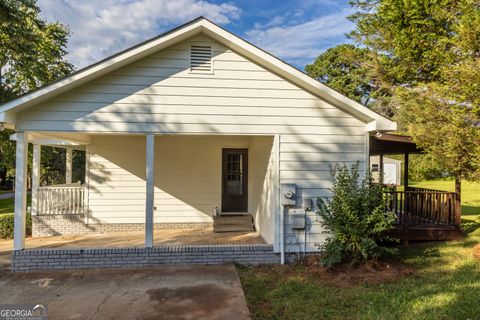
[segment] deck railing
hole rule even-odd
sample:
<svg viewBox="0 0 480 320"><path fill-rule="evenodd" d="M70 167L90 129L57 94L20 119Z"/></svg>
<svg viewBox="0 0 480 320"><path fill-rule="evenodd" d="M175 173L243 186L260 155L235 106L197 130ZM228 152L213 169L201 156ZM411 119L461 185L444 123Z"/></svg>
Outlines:
<svg viewBox="0 0 480 320"><path fill-rule="evenodd" d="M457 193L452 192L440 191L430 189L412 188L408 188L407 191L385 191L387 210L395 213L397 217L397 226L405 226L460 226L460 198Z"/></svg>
<svg viewBox="0 0 480 320"><path fill-rule="evenodd" d="M39 187L37 195L37 215L53 215L76 214L80 214L84 213L85 193L85 186L81 186L80 184L69 184L65 185L60 185Z"/></svg>

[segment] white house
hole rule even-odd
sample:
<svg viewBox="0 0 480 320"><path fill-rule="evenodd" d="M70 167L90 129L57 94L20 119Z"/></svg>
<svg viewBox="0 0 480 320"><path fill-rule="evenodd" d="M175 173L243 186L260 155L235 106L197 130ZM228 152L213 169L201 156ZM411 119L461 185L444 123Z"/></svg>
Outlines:
<svg viewBox="0 0 480 320"><path fill-rule="evenodd" d="M81 70L63 79L20 97L0 107L0 123L16 130L17 141L15 215L15 250L23 250L25 237L27 144L34 143L34 190L32 206L35 222L58 233L69 231L88 232L145 229L147 247L152 246L152 231L153 227L211 224L215 207L223 213L252 214L256 231L280 254L292 249L284 242L292 232L291 214L303 212L303 200L326 196L330 185L329 166L339 162L352 163L359 161L363 169L368 168L369 156L369 132L396 130L395 123L342 95L268 53L203 18L199 18ZM87 150L86 181L85 186L71 185L63 186L64 190L44 191L44 197L39 199L38 176L40 145L53 145ZM316 250L314 245L325 238L315 214L309 211L307 227L307 250ZM51 215L51 202L59 199L67 203L69 212L61 211L62 215ZM292 199L284 199L284 183L293 188Z"/></svg>

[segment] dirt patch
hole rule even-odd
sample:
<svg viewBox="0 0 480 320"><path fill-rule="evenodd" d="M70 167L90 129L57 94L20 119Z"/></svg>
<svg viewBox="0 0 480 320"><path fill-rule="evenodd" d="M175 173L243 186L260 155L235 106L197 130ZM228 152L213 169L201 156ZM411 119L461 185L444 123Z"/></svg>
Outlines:
<svg viewBox="0 0 480 320"><path fill-rule="evenodd" d="M384 261L378 260L359 264L354 266L348 263L338 265L330 269L320 266L319 257L315 256L311 256L305 263L306 269L306 274L317 277L322 281L335 286L344 288L353 287L360 284L376 284L394 281L412 274L416 271L411 267L396 261Z"/></svg>
<svg viewBox="0 0 480 320"><path fill-rule="evenodd" d="M310 282L314 281L320 284L329 285L342 288L350 288L362 284L374 284L390 282L406 277L415 273L415 269L400 262L396 261L373 261L352 266L351 264L342 264L330 269L321 266L319 256L310 256L305 262L292 265L278 265L266 267L258 267L256 273L260 275L263 274L278 281L286 281L292 278L300 279ZM276 285L271 283L273 287Z"/></svg>
<svg viewBox="0 0 480 320"><path fill-rule="evenodd" d="M476 245L473 249L473 255L476 259L480 260L480 244L478 245Z"/></svg>

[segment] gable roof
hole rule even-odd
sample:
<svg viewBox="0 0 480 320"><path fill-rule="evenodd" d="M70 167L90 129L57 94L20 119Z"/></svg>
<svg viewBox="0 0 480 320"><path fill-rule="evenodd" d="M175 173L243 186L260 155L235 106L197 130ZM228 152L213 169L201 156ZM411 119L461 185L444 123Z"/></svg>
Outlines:
<svg viewBox="0 0 480 320"><path fill-rule="evenodd" d="M224 29L203 17L200 17L194 20L149 40L107 58L76 72L71 75L28 93L0 106L0 123L15 124L15 114L20 111L102 76L163 49L187 39L197 34L202 33L221 43L307 91L330 102L339 108L366 123L368 131L387 131L396 130L396 123L386 118L364 106L352 100L314 79L292 66Z"/></svg>

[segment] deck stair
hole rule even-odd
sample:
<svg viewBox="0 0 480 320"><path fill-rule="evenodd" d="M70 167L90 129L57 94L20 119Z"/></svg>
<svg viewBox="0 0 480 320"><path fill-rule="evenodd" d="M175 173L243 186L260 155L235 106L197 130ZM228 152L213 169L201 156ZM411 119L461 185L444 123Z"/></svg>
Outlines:
<svg viewBox="0 0 480 320"><path fill-rule="evenodd" d="M249 214L234 214L236 215L230 214L232 215L222 215L213 217L213 224L214 232L226 232L247 231L254 231L253 215Z"/></svg>

